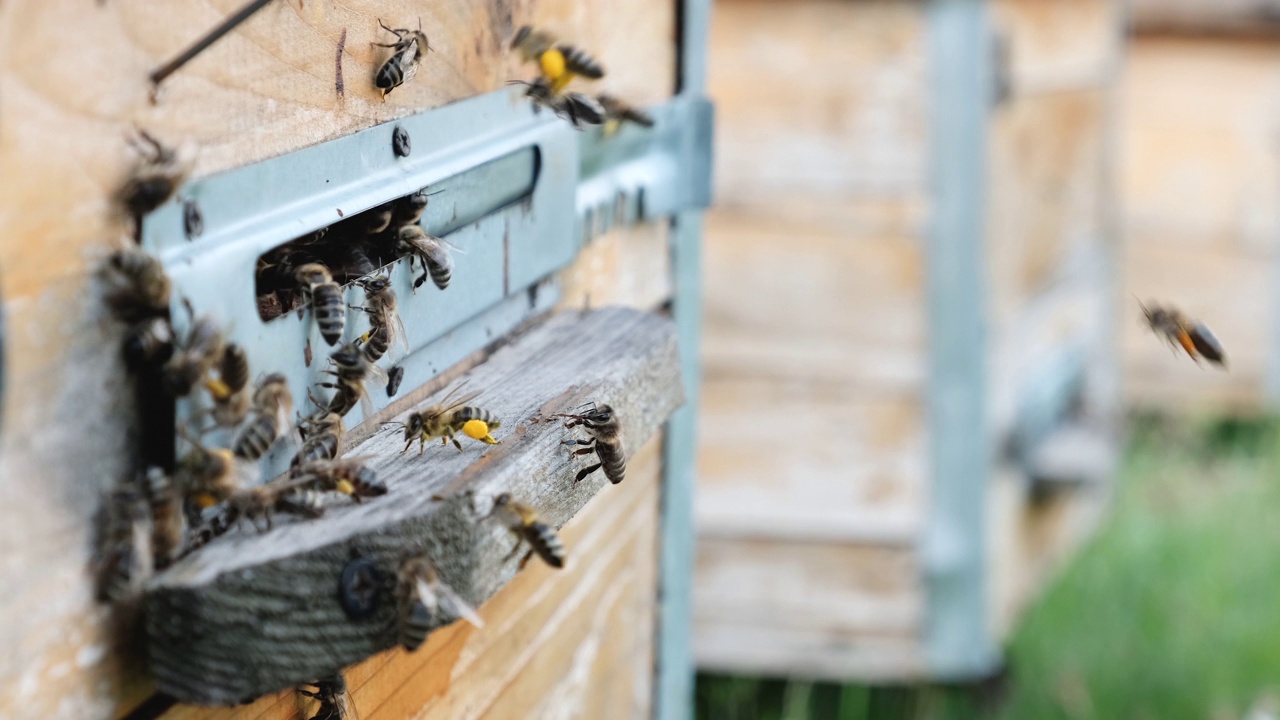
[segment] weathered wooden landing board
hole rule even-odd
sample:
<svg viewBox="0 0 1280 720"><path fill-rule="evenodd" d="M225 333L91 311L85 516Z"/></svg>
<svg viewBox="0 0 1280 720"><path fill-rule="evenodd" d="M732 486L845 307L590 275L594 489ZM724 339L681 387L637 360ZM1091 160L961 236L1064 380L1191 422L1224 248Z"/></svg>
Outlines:
<svg viewBox="0 0 1280 720"><path fill-rule="evenodd" d="M593 401L611 404L621 419L624 446L632 451L656 434L670 413L683 402L673 322L660 315L617 307L587 312L563 312L517 337L464 377L467 388L484 391L474 402L505 421L495 434L503 443L490 447L466 439L465 452L437 445L404 454L399 428L374 435L347 454L367 457L391 492L356 507L340 500L320 520L292 522L280 516L273 531L235 530L156 577L147 590L146 619L151 663L158 689L184 701L203 704L233 704L322 676L395 645L397 629L392 587L399 560L407 550L427 550L437 565L444 581L475 605L492 595L516 573L522 552L512 553L516 538L495 521L483 519L503 491L536 508L547 523L561 527L607 483L599 472L575 484L577 470L593 461L569 456L562 425L531 421ZM339 602L339 575L355 553L377 565L383 579L378 606L368 619L357 622L346 616ZM437 402L447 389L423 404Z"/></svg>

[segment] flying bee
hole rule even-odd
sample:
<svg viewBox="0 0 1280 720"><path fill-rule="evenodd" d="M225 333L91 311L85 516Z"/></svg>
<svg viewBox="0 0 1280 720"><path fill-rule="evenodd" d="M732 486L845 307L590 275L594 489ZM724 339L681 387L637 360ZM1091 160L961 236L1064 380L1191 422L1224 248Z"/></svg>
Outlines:
<svg viewBox="0 0 1280 720"><path fill-rule="evenodd" d="M602 94L597 97L598 104L603 108L607 120L620 122L628 121L650 129L655 124L653 118L649 114L630 105L620 99L610 95Z"/></svg>
<svg viewBox="0 0 1280 720"><path fill-rule="evenodd" d="M424 270L423 275L415 280L413 286L414 290L421 286L429 276L437 287L442 290L448 287L453 269L453 262L450 252L451 245L441 238L427 234L420 225L412 224L401 228L398 233L398 253L410 255L412 266L413 258L417 258L422 263Z"/></svg>
<svg viewBox="0 0 1280 720"><path fill-rule="evenodd" d="M291 462L292 467L320 460L334 460L338 455L345 431L341 416L331 412L326 412L317 417L308 418L299 423L299 430L303 433L304 441L302 446Z"/></svg>
<svg viewBox="0 0 1280 720"><path fill-rule="evenodd" d="M307 717L310 710L304 707L303 698L312 699L318 702L314 715L309 715L309 720L358 720L358 715L349 695L347 684L341 673L336 673L331 676L317 680L308 684L315 690L310 690L303 687L296 688L302 718Z"/></svg>
<svg viewBox="0 0 1280 720"><path fill-rule="evenodd" d="M1163 307L1153 304L1149 307L1139 301L1145 320L1152 331L1164 337L1167 342L1175 348L1181 347L1196 363L1202 357L1224 368L1226 367L1226 359L1222 346L1210 330L1202 323L1190 320L1177 310L1169 306Z"/></svg>
<svg viewBox="0 0 1280 720"><path fill-rule="evenodd" d="M169 322L165 317L155 316L132 325L126 334L123 349L126 366L134 373L146 368L157 368L169 360L174 351L173 332Z"/></svg>
<svg viewBox="0 0 1280 720"><path fill-rule="evenodd" d="M405 453L410 448L414 439L420 442L420 455L427 441L440 437L442 445L451 441L461 452L462 446L455 436L459 432L488 444L499 444L490 435L491 430L500 427L501 422L486 410L466 404L479 395L479 390L454 399L453 395L461 386L450 391L441 401L420 411L409 414L404 424Z"/></svg>
<svg viewBox="0 0 1280 720"><path fill-rule="evenodd" d="M379 20L379 25L385 30L396 35L397 41L388 44L372 43L377 46L393 48L392 55L378 69L375 76L375 86L381 90L383 98L395 88L411 80L416 73L420 62L430 48L427 37L421 30L420 20L418 30L394 29L387 26Z"/></svg>
<svg viewBox="0 0 1280 720"><path fill-rule="evenodd" d="M105 300L120 318L127 321L135 321L167 314L170 300L171 282L161 262L153 256L138 248L129 248L113 252L108 258L102 275L108 286Z"/></svg>
<svg viewBox="0 0 1280 720"><path fill-rule="evenodd" d="M477 612L440 579L436 568L425 554L407 555L402 561L397 576L396 590L400 628L400 645L409 651L413 651L422 645L433 624L441 624L447 619L462 618L478 629L485 625Z"/></svg>
<svg viewBox="0 0 1280 720"><path fill-rule="evenodd" d="M145 475L151 511L152 525L151 538L154 562L157 569L165 567L173 562L182 553L185 537L185 531L182 507L183 501L181 493L161 467L149 467Z"/></svg>
<svg viewBox="0 0 1280 720"><path fill-rule="evenodd" d="M353 342L341 347L329 355L336 369L323 372L335 376L336 382L330 383L320 383L320 387L335 388L335 393L328 404L327 411L344 417L359 402L366 418L373 414L373 407L366 388L367 381L372 380L380 384L386 384L386 373L367 360L357 343Z"/></svg>
<svg viewBox="0 0 1280 720"><path fill-rule="evenodd" d="M194 163L193 152L189 146L183 146L176 150L165 146L148 133L139 129L136 138L129 138L131 143L141 160L123 187L117 192L117 200L134 218L139 219L170 199L190 173Z"/></svg>
<svg viewBox="0 0 1280 720"><path fill-rule="evenodd" d="M604 68L586 52L578 48L560 43L548 32L534 29L530 26L523 26L517 33L511 45L512 49L520 52L524 60L537 62L542 75L549 83L553 92L560 93L574 77L581 76L592 80L604 78L605 73Z"/></svg>
<svg viewBox="0 0 1280 720"><path fill-rule="evenodd" d="M352 306L352 308L364 311L369 315L372 327L361 339L362 350L368 362L375 362L385 354L393 344L399 345L404 352L408 351L407 341L403 323L397 312L397 301L389 278L385 276L375 276L359 282L365 293L365 304L361 306Z"/></svg>
<svg viewBox="0 0 1280 720"><path fill-rule="evenodd" d="M367 458L347 458L335 460L324 459L311 461L298 465L293 472L293 478L309 478L312 482L307 486L322 491L334 491L348 496L358 503L362 502L362 498L379 496L388 493L388 486L377 478L376 472L366 464Z"/></svg>
<svg viewBox="0 0 1280 720"><path fill-rule="evenodd" d="M345 302L343 290L333 279L327 267L318 262L303 265L296 270L295 277L302 291L304 303L310 301L312 305L312 312L322 337L328 345L333 346L341 339L345 322Z"/></svg>
<svg viewBox="0 0 1280 720"><path fill-rule="evenodd" d="M388 370L388 383L386 388L387 396L392 397L396 394L403 379L405 370L403 366L396 365Z"/></svg>
<svg viewBox="0 0 1280 720"><path fill-rule="evenodd" d="M194 318L184 340L176 344L175 352L162 370L162 384L173 397L184 397L206 378L211 369L220 361L223 355L224 341L221 329L211 316L206 315ZM192 314L191 307L187 304L188 313Z"/></svg>
<svg viewBox="0 0 1280 720"><path fill-rule="evenodd" d="M227 343L223 348L221 360L218 364L218 379L206 378L203 384L213 400L213 406L209 412L218 426L232 427L244 420L250 408L251 402L249 390L249 368L247 356L242 347L234 343Z"/></svg>
<svg viewBox="0 0 1280 720"><path fill-rule="evenodd" d="M101 549L96 570L97 597L100 601L113 602L120 600L135 591L152 572L153 564L148 526L150 513L148 501L133 477L118 483L111 491L106 502Z"/></svg>
<svg viewBox="0 0 1280 720"><path fill-rule="evenodd" d="M260 459L287 430L293 403L286 377L279 373L273 373L263 378L257 383L251 402L250 418L238 431L232 441L232 450L237 457L252 461Z"/></svg>
<svg viewBox="0 0 1280 720"><path fill-rule="evenodd" d="M619 423L611 407L602 404L580 414L563 414L558 417L568 418L564 428L583 427L591 437L586 440L565 440L565 444L582 445L586 446L570 453L575 456L594 452L600 461L584 468L575 476L576 483L602 467L605 475L613 485L621 483L625 477L626 455L622 443Z"/></svg>
<svg viewBox="0 0 1280 720"><path fill-rule="evenodd" d="M569 120L575 128L580 128L584 125L600 125L607 121L607 113L603 105L596 100L584 94L575 92L558 93L545 78L539 78L531 82L515 81L528 86L525 95L534 101L535 106L549 108L558 116Z"/></svg>
<svg viewBox="0 0 1280 720"><path fill-rule="evenodd" d="M174 478L184 495L199 497L202 505L210 505L224 500L235 492L244 484L245 472L230 448L207 448L196 438L190 435L184 426L179 426L178 432L193 447L177 461Z"/></svg>
<svg viewBox="0 0 1280 720"><path fill-rule="evenodd" d="M520 540L528 543L531 549L520 562L521 569L526 563L531 553L536 552L543 561L554 568L563 568L566 561L566 550L555 530L540 519L535 510L525 504L515 501L509 493L502 493L495 500L490 515L496 515ZM518 541L513 554L521 548Z"/></svg>
<svg viewBox="0 0 1280 720"><path fill-rule="evenodd" d="M324 501L321 492L309 487L311 478L290 477L271 481L263 485L239 489L225 500L228 523L238 526L247 518L258 531L264 530L260 522L265 522L265 530L273 529L272 515L277 512L289 513L312 519L322 516L324 512Z"/></svg>

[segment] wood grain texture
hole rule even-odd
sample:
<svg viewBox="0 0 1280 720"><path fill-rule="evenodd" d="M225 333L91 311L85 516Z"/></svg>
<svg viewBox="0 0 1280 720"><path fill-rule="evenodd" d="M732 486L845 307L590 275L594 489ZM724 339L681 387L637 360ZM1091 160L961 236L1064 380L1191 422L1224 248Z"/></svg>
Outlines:
<svg viewBox="0 0 1280 720"><path fill-rule="evenodd" d="M101 491L129 468L137 431L128 409L131 391L115 352L123 330L103 314L93 270L125 232L108 201L135 161L125 136L137 124L169 143L191 141L198 149L194 177L204 177L492 89L531 72L506 56L505 45L516 26L529 22L551 28L591 50L610 72L597 86L643 105L670 97L676 76L674 3L545 0L448 0L425 5L404 0L277 0L166 81L157 105L150 104L147 74L241 5L244 0L107 0L103 2L4 0L0 4L0 238L0 277L6 336L4 418L0 440L0 491L9 501L0 512L0 640L15 651L0 661L0 717L106 717L134 705L149 692L132 623L93 603L90 587L91 519ZM433 48L415 80L380 101L373 92L372 75L387 51L369 44L386 39L376 22L414 26L420 16ZM343 32L343 94L336 93L337 48Z"/></svg>
<svg viewBox="0 0 1280 720"><path fill-rule="evenodd" d="M534 561L478 609L486 624L481 630L459 622L434 631L420 650L410 654L398 649L377 655L345 671L360 717L369 720L408 718L462 720L493 718L589 717L648 718L654 613L655 545L658 540L657 495L661 468L659 439L653 439L632 456L626 482L587 505L560 532L575 561L569 568L557 572ZM293 692L285 691L240 708L211 708L181 705L162 715L163 720L295 720Z"/></svg>
<svg viewBox="0 0 1280 720"><path fill-rule="evenodd" d="M159 690L191 702L224 705L322 676L396 644L395 613L388 584L381 607L367 620L353 623L342 610L335 590L338 576L354 551L376 564L389 581L406 549L427 549L447 583L475 605L495 593L516 571L513 536L497 522L483 520L498 493L507 492L536 508L547 522L560 527L607 482L594 476L575 484L575 470L590 463L568 456L559 423L533 423L530 419L571 409L591 400L613 404L623 425L623 447L639 447L682 401L674 333L670 320L638 311L615 308L585 313L561 313L501 349L463 380L484 393L475 403L508 420L503 444L482 455L434 446L430 455L400 454L404 444L397 429L377 435L351 450L351 455L367 457L392 492L380 500L333 510L319 521L291 523L262 535L249 529L227 535L156 577L148 587L146 617L151 665Z"/></svg>

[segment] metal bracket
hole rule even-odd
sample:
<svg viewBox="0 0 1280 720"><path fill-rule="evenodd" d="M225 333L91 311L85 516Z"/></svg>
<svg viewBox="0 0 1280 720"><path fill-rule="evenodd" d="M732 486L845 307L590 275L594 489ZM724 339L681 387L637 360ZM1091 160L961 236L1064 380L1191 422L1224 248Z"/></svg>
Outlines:
<svg viewBox="0 0 1280 720"><path fill-rule="evenodd" d="M452 284L444 293L428 285L413 293L411 272L403 260L391 265L390 274L408 336L409 354L396 360L405 368L404 389L422 385L442 368L420 353L475 318L518 297L523 310L512 324L555 305L556 290L530 292L572 261L584 243L613 225L656 219L707 206L710 196L712 109L704 98L678 98L649 110L656 122L652 129L624 126L607 135L601 127L580 131L548 113L537 113L517 90L509 88L404 118L319 145L190 183L144 221L142 245L159 256L174 282L173 323L179 334L190 324L181 301L189 299L197 314L210 314L247 353L253 373L284 372L295 399L303 399L327 363L327 348L308 313L292 313L264 322L259 318L253 282L257 259L267 251L300 236L424 187L446 191L433 198L422 220L425 229L458 247ZM265 458L265 477L282 471L289 461L280 447ZM397 131L412 138L413 153L405 157L392 150ZM347 338L366 327L362 312L350 311ZM202 231L191 234L190 207L198 207ZM177 416L180 423L193 412L192 401L181 401ZM357 287L348 296L348 304L362 305L363 294ZM375 410L391 401L373 392ZM363 420L358 408L347 418L350 426ZM493 338L473 338L477 350ZM446 355L457 357L460 349L453 346Z"/></svg>

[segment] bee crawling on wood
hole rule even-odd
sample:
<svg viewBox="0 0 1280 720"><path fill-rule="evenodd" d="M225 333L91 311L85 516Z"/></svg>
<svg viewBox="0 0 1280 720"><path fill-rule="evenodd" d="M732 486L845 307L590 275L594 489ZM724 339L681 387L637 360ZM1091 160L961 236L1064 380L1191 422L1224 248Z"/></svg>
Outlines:
<svg viewBox="0 0 1280 720"><path fill-rule="evenodd" d="M1162 307L1155 304L1148 306L1139 300L1139 304L1144 314L1144 318L1151 330L1165 339L1175 350L1180 346L1196 363L1202 357L1219 366L1225 368L1226 362L1225 354L1220 343L1210 330L1202 323L1190 320L1177 310L1169 306Z"/></svg>
<svg viewBox="0 0 1280 720"><path fill-rule="evenodd" d="M392 55L378 69L375 76L375 86L381 90L383 98L394 89L411 80L416 73L421 60L430 49L427 37L422 31L420 20L418 30L398 29L388 27L379 20L379 25L385 30L395 35L397 39L394 43L372 43L376 46L392 48Z"/></svg>
<svg viewBox="0 0 1280 720"><path fill-rule="evenodd" d="M248 519L259 532L264 529L261 523L265 523L265 530L273 529L272 514L279 512L293 514L312 519L320 517L324 514L324 500L322 491L312 488L313 479L308 477L291 477L275 480L259 486L243 488L230 495L226 500L227 523L239 526L242 520Z"/></svg>
<svg viewBox="0 0 1280 720"><path fill-rule="evenodd" d="M132 477L118 482L108 495L103 518L100 549L97 555L96 582L98 600L105 602L116 602L133 593L152 573L154 566L150 533L150 507L146 496L136 479Z"/></svg>
<svg viewBox="0 0 1280 720"><path fill-rule="evenodd" d="M581 49L558 42L552 34L523 25L518 31L511 44L511 49L519 52L525 61L537 62L542 78L546 80L552 93L558 94L577 76L595 80L605 77L605 69L593 58Z"/></svg>
<svg viewBox="0 0 1280 720"><path fill-rule="evenodd" d="M296 688L299 710L304 718L311 720L358 720L358 715L349 695L347 684L341 673L336 673L328 677L317 680L305 686ZM313 708L308 708L304 705L319 703ZM314 715L308 714L314 709ZM316 703L308 702L312 700Z"/></svg>
<svg viewBox="0 0 1280 720"><path fill-rule="evenodd" d="M595 453L600 461L584 468L576 475L575 482L580 481L602 467L605 475L612 484L620 484L625 476L626 454L622 444L620 426L615 414L610 406L602 404L597 406L592 402L590 410L579 414L563 414L556 416L569 419L564 425L565 429L581 426L591 438L584 440L564 440L563 444L587 446L571 452L573 456Z"/></svg>
<svg viewBox="0 0 1280 720"><path fill-rule="evenodd" d="M461 452L462 446L455 436L459 432L487 444L500 444L490 435L491 430L501 426L501 422L486 409L465 405L479 395L478 391L454 398L454 393L460 390L460 386L453 389L439 402L420 411L410 413L403 425L406 445L402 453L408 451L415 439L420 442L420 455L427 441L440 438L442 445L451 441Z"/></svg>
<svg viewBox="0 0 1280 720"><path fill-rule="evenodd" d="M295 272L295 277L302 294L304 303L311 301L313 316L323 338L328 345L333 346L341 339L344 327L346 310L345 297L343 290L334 280L328 268L320 262L303 264Z"/></svg>
<svg viewBox="0 0 1280 720"><path fill-rule="evenodd" d="M490 516L497 516L520 540L529 544L531 549L522 559L519 566L523 568L532 554L536 552L542 560L551 566L559 569L565 566L567 554L564 545L553 528L541 520L534 509L513 499L510 493L503 493L495 498ZM521 542L517 542L512 554L519 551Z"/></svg>
<svg viewBox="0 0 1280 720"><path fill-rule="evenodd" d="M131 247L113 252L107 259L102 276L107 285L106 302L121 319L132 322L154 317L163 316L168 313L172 284L160 260L140 249Z"/></svg>
<svg viewBox="0 0 1280 720"><path fill-rule="evenodd" d="M239 429L232 440L232 450L236 456L248 460L257 460L267 453L274 443L286 434L293 405L292 397L285 375L273 372L258 381L253 394L248 419Z"/></svg>
<svg viewBox="0 0 1280 720"><path fill-rule="evenodd" d="M388 492L388 486L377 478L376 472L367 465L367 457L331 460L323 459L301 463L292 470L292 477L302 480L306 479L310 481L306 486L321 491L337 492L350 497L357 503L361 502L362 498L380 496Z"/></svg>
<svg viewBox="0 0 1280 720"><path fill-rule="evenodd" d="M425 640L432 626L457 618L463 619L480 629L485 625L477 612L440 579L437 570L425 554L412 554L402 560L397 577L396 591L400 628L400 645L409 651L416 650Z"/></svg>
<svg viewBox="0 0 1280 720"><path fill-rule="evenodd" d="M137 220L169 200L189 175L194 165L194 149L188 145L181 146L176 150L165 146L147 132L137 128L135 136L128 140L140 157L140 161L124 185L117 193L117 199L121 206Z"/></svg>

